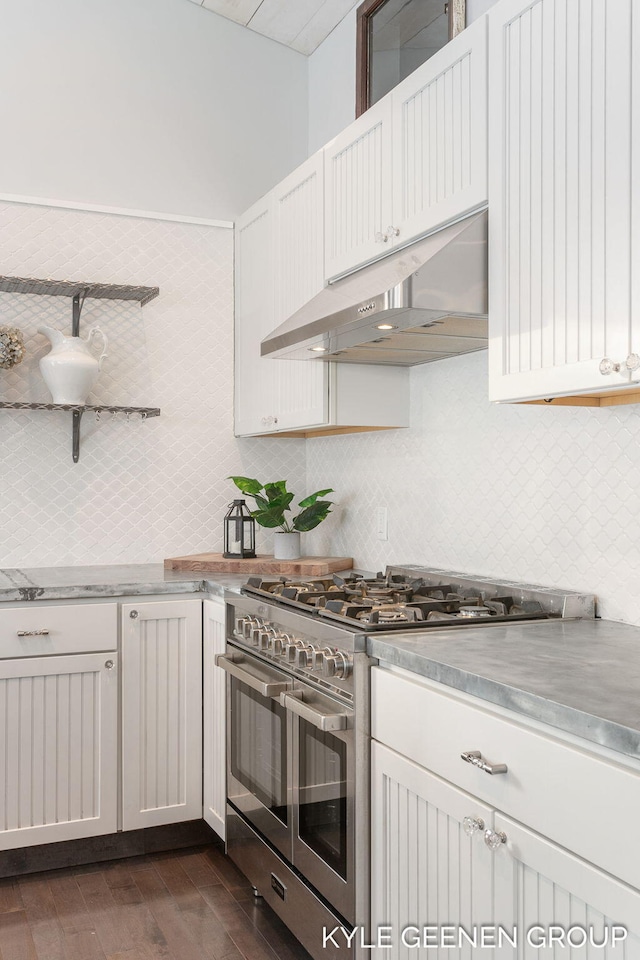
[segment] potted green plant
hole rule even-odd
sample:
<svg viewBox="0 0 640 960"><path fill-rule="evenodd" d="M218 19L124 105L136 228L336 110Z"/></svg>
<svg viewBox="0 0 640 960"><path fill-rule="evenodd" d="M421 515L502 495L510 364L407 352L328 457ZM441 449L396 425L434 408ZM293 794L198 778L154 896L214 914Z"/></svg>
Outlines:
<svg viewBox="0 0 640 960"><path fill-rule="evenodd" d="M284 560L300 558L300 533L312 530L328 516L333 501L321 499L333 491L330 487L314 493L299 501L300 512L292 517L287 517L286 513L290 512L294 494L287 490L286 481L282 480L261 484L258 480L245 477L234 476L227 478L232 480L241 492L255 500L256 509L250 513L259 525L275 529L274 538L274 558Z"/></svg>

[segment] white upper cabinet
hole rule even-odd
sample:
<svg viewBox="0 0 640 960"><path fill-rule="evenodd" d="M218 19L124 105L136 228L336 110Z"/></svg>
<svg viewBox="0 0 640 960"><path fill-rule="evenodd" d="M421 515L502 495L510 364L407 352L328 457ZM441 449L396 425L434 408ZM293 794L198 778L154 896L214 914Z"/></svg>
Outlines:
<svg viewBox="0 0 640 960"><path fill-rule="evenodd" d="M325 273L328 278L338 276L387 253L394 245L403 244L487 204L486 149L487 81L486 18L482 16L340 134L325 149L326 200Z"/></svg>
<svg viewBox="0 0 640 960"><path fill-rule="evenodd" d="M275 267L275 313L273 326L264 334L269 333L320 291L324 284L323 217L323 159L321 151L313 156L276 187L272 194L274 224L273 243ZM293 429L325 424L328 418L328 369L324 363L306 363L298 361L266 359L269 375L276 376L278 386L277 429Z"/></svg>
<svg viewBox="0 0 640 960"><path fill-rule="evenodd" d="M365 262L380 256L393 244L392 229L392 114L391 99L390 94L372 107L334 139L325 149L325 274L329 278L342 274Z"/></svg>
<svg viewBox="0 0 640 960"><path fill-rule="evenodd" d="M396 367L363 367L314 361L265 358L260 355L261 340L323 289L324 279L323 152L314 155L239 219L236 225L235 432L237 436L288 434L302 435L368 429L408 426L408 369Z"/></svg>
<svg viewBox="0 0 640 960"><path fill-rule="evenodd" d="M437 53L391 92L393 120L393 223L399 244L446 223L487 204L487 34L486 17L481 17Z"/></svg>
<svg viewBox="0 0 640 960"><path fill-rule="evenodd" d="M640 237L637 186L631 169L632 142L638 143L640 27L632 12L632 0L503 0L489 11L489 256L490 400L547 399L596 391L614 393L630 385L633 377L626 358L640 351L640 333L630 321L640 293L639 279L632 276L632 264Z"/></svg>
<svg viewBox="0 0 640 960"><path fill-rule="evenodd" d="M274 326L274 303L272 217L271 197L267 196L249 209L236 223L235 246L235 349L234 408L235 434L239 436L267 432L274 427L277 411L273 387L274 379L277 375L260 356L260 341Z"/></svg>
<svg viewBox="0 0 640 960"><path fill-rule="evenodd" d="M328 416L327 372L322 364L264 358L260 354L261 340L323 286L322 234L322 170L320 156L312 158L242 216L236 225L235 406L235 434L239 436L286 431L325 424Z"/></svg>

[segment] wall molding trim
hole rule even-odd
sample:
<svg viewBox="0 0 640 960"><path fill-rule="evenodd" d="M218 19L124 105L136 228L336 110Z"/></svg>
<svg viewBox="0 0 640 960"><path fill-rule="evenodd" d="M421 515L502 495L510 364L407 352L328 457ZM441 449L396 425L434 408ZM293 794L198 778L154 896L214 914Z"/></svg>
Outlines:
<svg viewBox="0 0 640 960"><path fill-rule="evenodd" d="M190 216L142 210L115 207L71 201L46 198L22 196L7 194L0 194L0 201L30 205L36 205L106 214L108 215L176 222L216 227L227 229L233 229L234 225L233 221L199 218Z"/></svg>

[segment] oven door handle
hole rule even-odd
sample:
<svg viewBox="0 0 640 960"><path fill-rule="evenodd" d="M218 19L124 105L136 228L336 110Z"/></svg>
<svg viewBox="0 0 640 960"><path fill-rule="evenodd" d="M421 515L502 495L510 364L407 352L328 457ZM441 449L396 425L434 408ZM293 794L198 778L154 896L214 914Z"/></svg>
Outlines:
<svg viewBox="0 0 640 960"><path fill-rule="evenodd" d="M280 704L288 710L310 723L321 731L331 732L346 729L347 721L352 715L352 711L347 711L343 713L331 713L327 714L304 702L302 691L282 692L279 697Z"/></svg>
<svg viewBox="0 0 640 960"><path fill-rule="evenodd" d="M292 687L292 681L275 681L263 674L255 667L247 668L246 664L242 667L230 657L219 653L215 658L216 665L266 698L276 699Z"/></svg>

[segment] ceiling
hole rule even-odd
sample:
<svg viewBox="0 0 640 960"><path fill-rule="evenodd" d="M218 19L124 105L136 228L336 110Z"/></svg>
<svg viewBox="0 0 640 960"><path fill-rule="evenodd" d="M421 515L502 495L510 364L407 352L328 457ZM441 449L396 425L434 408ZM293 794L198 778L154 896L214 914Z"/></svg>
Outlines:
<svg viewBox="0 0 640 960"><path fill-rule="evenodd" d="M350 10L357 6L362 0L190 0L192 2L306 55L311 54Z"/></svg>

